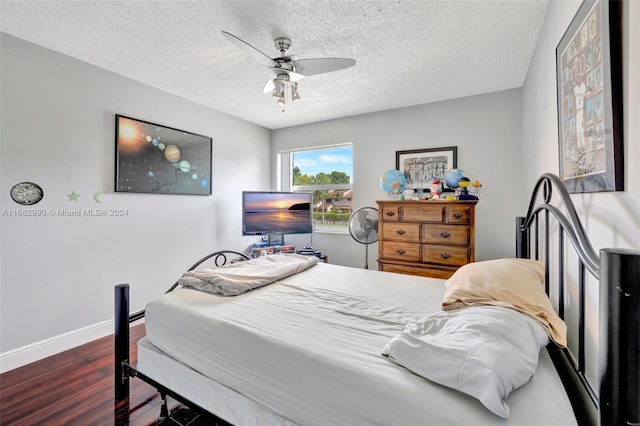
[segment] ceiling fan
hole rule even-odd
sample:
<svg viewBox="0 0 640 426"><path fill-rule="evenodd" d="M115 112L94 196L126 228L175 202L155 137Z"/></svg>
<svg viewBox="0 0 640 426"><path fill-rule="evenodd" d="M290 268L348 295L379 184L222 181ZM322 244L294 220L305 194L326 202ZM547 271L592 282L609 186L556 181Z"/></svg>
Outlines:
<svg viewBox="0 0 640 426"><path fill-rule="evenodd" d="M264 86L263 93L271 93L279 106L285 106L300 99L297 90L297 82L308 76L340 70L355 65L356 61L352 59L338 58L297 59L297 57L292 55L286 56L292 45L291 40L285 37L279 37L274 40L275 47L280 53L279 57L271 58L239 38L223 30L222 35L256 61L268 67L271 77Z"/></svg>

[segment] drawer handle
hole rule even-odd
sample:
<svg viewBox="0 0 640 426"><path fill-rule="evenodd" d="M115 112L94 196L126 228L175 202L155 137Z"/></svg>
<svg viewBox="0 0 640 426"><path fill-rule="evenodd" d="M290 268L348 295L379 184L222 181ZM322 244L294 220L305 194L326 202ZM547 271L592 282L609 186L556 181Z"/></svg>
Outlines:
<svg viewBox="0 0 640 426"><path fill-rule="evenodd" d="M397 249L396 251L399 255L403 255L405 254L405 250L403 249Z"/></svg>
<svg viewBox="0 0 640 426"><path fill-rule="evenodd" d="M446 253L441 253L441 257L444 259L447 259L451 257L451 255L445 252Z"/></svg>
<svg viewBox="0 0 640 426"><path fill-rule="evenodd" d="M451 234L447 232L442 232L441 235L443 238L447 238L451 236Z"/></svg>
<svg viewBox="0 0 640 426"><path fill-rule="evenodd" d="M456 212L452 215L455 219L459 219L463 217L463 214L458 212Z"/></svg>
<svg viewBox="0 0 640 426"><path fill-rule="evenodd" d="M393 211L388 211L387 210L386 215L390 217L395 216L395 212Z"/></svg>
<svg viewBox="0 0 640 426"><path fill-rule="evenodd" d="M405 230L400 229L396 231L398 235L403 235L405 234Z"/></svg>

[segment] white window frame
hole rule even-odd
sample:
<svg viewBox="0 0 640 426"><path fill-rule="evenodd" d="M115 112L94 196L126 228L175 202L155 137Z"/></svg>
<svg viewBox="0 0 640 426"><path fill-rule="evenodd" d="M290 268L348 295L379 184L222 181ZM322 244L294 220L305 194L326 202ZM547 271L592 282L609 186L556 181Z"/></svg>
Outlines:
<svg viewBox="0 0 640 426"><path fill-rule="evenodd" d="M301 191L330 190L343 190L353 189L354 176L351 176L351 184L317 185L292 185L293 163L292 158L294 153L308 151L314 151L334 148L351 147L353 150L353 143L349 142L350 143L333 144L284 150L277 153L277 190L294 192ZM324 233L345 234L349 233L347 226L324 226L317 223L314 227L314 233Z"/></svg>

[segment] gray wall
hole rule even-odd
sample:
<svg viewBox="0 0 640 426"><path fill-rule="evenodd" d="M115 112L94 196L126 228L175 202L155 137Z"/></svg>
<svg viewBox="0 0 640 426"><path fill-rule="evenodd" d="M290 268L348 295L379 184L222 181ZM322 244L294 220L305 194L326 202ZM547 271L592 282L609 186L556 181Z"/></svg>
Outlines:
<svg viewBox="0 0 640 426"><path fill-rule="evenodd" d="M526 213L526 207L519 199L518 194L529 189L520 185L521 89L512 90L399 109L277 130L273 132L273 157L279 151L296 148L347 142L352 142L354 147L354 208L377 205L374 201L388 197L380 190L379 179L385 170L395 168L396 151L401 150L457 146L458 165L470 179L479 179L483 184L479 203L476 210L476 260L482 260L514 255L514 216ZM360 267L364 265L364 246L356 242L348 235L315 234L314 247L329 255L331 263ZM377 244L371 244L369 251L369 268L377 268ZM276 171L274 162L274 180Z"/></svg>
<svg viewBox="0 0 640 426"><path fill-rule="evenodd" d="M241 187L270 190L270 131L5 34L1 34L1 176L0 197L2 210L21 208L9 198L11 186L22 181L36 182L45 190L44 200L33 207L45 209L114 208L128 210L126 217L19 217L4 215L0 216L1 240L0 353L87 327L113 318L113 286L121 282L131 282L132 309L142 308L147 301L164 291L190 265L205 254L220 248L244 249L251 241L241 236ZM115 113L125 115L213 137L213 196L201 196L114 193ZM78 202L68 201L71 190L81 195ZM102 205L95 204L94 193L102 193Z"/></svg>

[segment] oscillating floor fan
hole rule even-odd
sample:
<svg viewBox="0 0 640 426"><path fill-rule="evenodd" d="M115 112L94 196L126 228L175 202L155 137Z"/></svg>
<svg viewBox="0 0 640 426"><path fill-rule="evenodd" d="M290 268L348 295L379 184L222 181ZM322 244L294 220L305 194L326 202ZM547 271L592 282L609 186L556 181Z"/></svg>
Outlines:
<svg viewBox="0 0 640 426"><path fill-rule="evenodd" d="M365 207L357 210L350 216L348 226L350 234L354 240L361 244L365 244L365 263L364 268L368 270L368 245L377 241L378 237L378 210L372 207Z"/></svg>

